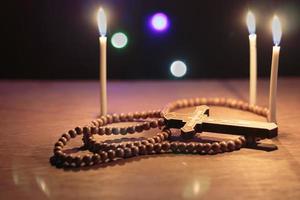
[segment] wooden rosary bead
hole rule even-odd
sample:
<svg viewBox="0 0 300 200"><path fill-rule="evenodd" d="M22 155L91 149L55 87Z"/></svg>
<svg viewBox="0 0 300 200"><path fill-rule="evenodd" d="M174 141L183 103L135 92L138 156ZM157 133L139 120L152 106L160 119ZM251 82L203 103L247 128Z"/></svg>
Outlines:
<svg viewBox="0 0 300 200"><path fill-rule="evenodd" d="M201 104L200 102L201 105L206 105L207 103L207 99L205 98L201 98L200 100Z"/></svg>
<svg viewBox="0 0 300 200"><path fill-rule="evenodd" d="M101 159L100 155L97 153L96 153L92 155L92 162L95 164L99 163Z"/></svg>
<svg viewBox="0 0 300 200"><path fill-rule="evenodd" d="M117 145L117 148L121 148L123 149L127 146L126 145L125 143L121 143Z"/></svg>
<svg viewBox="0 0 300 200"><path fill-rule="evenodd" d="M153 149L153 144L149 143L146 145L146 149L148 153L152 153Z"/></svg>
<svg viewBox="0 0 300 200"><path fill-rule="evenodd" d="M234 140L235 146L236 149L240 149L242 147L242 143L240 139L236 139Z"/></svg>
<svg viewBox="0 0 300 200"><path fill-rule="evenodd" d="M192 143L188 143L186 148L187 150L187 152L192 153L194 152L195 148L195 144L191 142Z"/></svg>
<svg viewBox="0 0 300 200"><path fill-rule="evenodd" d="M74 158L70 155L68 155L65 160L66 162L71 163L73 162Z"/></svg>
<svg viewBox="0 0 300 200"><path fill-rule="evenodd" d="M76 131L74 130L69 130L69 132L68 132L71 137L71 138L75 138L77 135Z"/></svg>
<svg viewBox="0 0 300 200"><path fill-rule="evenodd" d="M108 149L116 151L115 150L117 149L117 145L113 143L111 144L109 144Z"/></svg>
<svg viewBox="0 0 300 200"><path fill-rule="evenodd" d="M163 118L159 118L157 122L158 122L158 126L161 127L165 125L165 122Z"/></svg>
<svg viewBox="0 0 300 200"><path fill-rule="evenodd" d="M79 155L78 155L74 157L73 162L75 163L76 167L80 167L82 162L82 157Z"/></svg>
<svg viewBox="0 0 300 200"><path fill-rule="evenodd" d="M121 113L119 117L120 121L122 122L126 122L127 121L126 116L124 113Z"/></svg>
<svg viewBox="0 0 300 200"><path fill-rule="evenodd" d="M147 113L143 111L144 112L141 112L140 116L142 119L146 119L148 116L148 114Z"/></svg>
<svg viewBox="0 0 300 200"><path fill-rule="evenodd" d="M198 143L197 145L196 143L195 149L197 153L201 153L203 150L203 144L202 143Z"/></svg>
<svg viewBox="0 0 300 200"><path fill-rule="evenodd" d="M214 98L213 101L213 105L214 105L218 106L220 103L220 98Z"/></svg>
<svg viewBox="0 0 300 200"><path fill-rule="evenodd" d="M98 134L102 136L103 135L105 135L105 128L104 127L100 127L98 130Z"/></svg>
<svg viewBox="0 0 300 200"><path fill-rule="evenodd" d="M109 115L106 115L107 120L107 124L112 124L113 122L113 116L108 114Z"/></svg>
<svg viewBox="0 0 300 200"><path fill-rule="evenodd" d="M100 151L99 154L101 158L101 160L103 163L106 162L106 161L108 157L108 156L107 152L103 151Z"/></svg>
<svg viewBox="0 0 300 200"><path fill-rule="evenodd" d="M64 144L62 145L66 145L67 143L67 139L64 137L62 137L58 140Z"/></svg>
<svg viewBox="0 0 300 200"><path fill-rule="evenodd" d="M220 148L222 152L226 152L227 150L227 143L224 141L223 141L218 144L220 144Z"/></svg>
<svg viewBox="0 0 300 200"><path fill-rule="evenodd" d="M243 137L239 137L239 138L242 143L242 145L243 147L246 143L246 139Z"/></svg>
<svg viewBox="0 0 300 200"><path fill-rule="evenodd" d="M230 98L228 99L226 99L225 104L226 107L230 107L231 105L231 100L233 99Z"/></svg>
<svg viewBox="0 0 300 200"><path fill-rule="evenodd" d="M98 132L98 128L94 126L90 128L91 134L97 134Z"/></svg>
<svg viewBox="0 0 300 200"><path fill-rule="evenodd" d="M160 153L161 151L162 145L160 143L156 143L155 145L154 143L154 150L156 153Z"/></svg>
<svg viewBox="0 0 300 200"><path fill-rule="evenodd" d="M195 99L188 99L188 107L193 107L195 105L194 100Z"/></svg>
<svg viewBox="0 0 300 200"><path fill-rule="evenodd" d="M60 141L59 141L55 143L55 147L58 146L64 147L64 143Z"/></svg>
<svg viewBox="0 0 300 200"><path fill-rule="evenodd" d="M68 142L71 138L71 137L69 133L64 133L63 132L62 137L65 137L67 140Z"/></svg>
<svg viewBox="0 0 300 200"><path fill-rule="evenodd" d="M142 116L141 115L140 112L136 112L133 114L133 118L138 119Z"/></svg>
<svg viewBox="0 0 300 200"><path fill-rule="evenodd" d="M114 160L114 159L116 155L115 151L114 150L110 150L106 153L108 154L108 158L110 161Z"/></svg>
<svg viewBox="0 0 300 200"><path fill-rule="evenodd" d="M120 129L116 127L113 127L112 130L112 134L117 135L120 133Z"/></svg>
<svg viewBox="0 0 300 200"><path fill-rule="evenodd" d="M150 122L150 127L153 128L157 128L158 126L158 125L157 121L154 120Z"/></svg>
<svg viewBox="0 0 300 200"><path fill-rule="evenodd" d="M143 140L142 139L141 144L146 145L149 143L147 140Z"/></svg>
<svg viewBox="0 0 300 200"><path fill-rule="evenodd" d="M226 104L226 98L220 98L219 105L220 106L225 106Z"/></svg>
<svg viewBox="0 0 300 200"><path fill-rule="evenodd" d="M103 121L103 125L101 126L104 126L108 124L108 120L106 116L101 116L101 118L99 118Z"/></svg>
<svg viewBox="0 0 300 200"><path fill-rule="evenodd" d="M120 122L120 118L119 115L115 114L112 115L113 119L114 124L115 123Z"/></svg>
<svg viewBox="0 0 300 200"><path fill-rule="evenodd" d="M132 146L134 147L131 147L132 156L137 156L139 152L139 148L136 146Z"/></svg>
<svg viewBox="0 0 300 200"><path fill-rule="evenodd" d="M203 150L206 154L207 153L210 151L212 145L210 143L207 143L203 144Z"/></svg>
<svg viewBox="0 0 300 200"><path fill-rule="evenodd" d="M177 142L172 142L170 145L170 150L171 148L172 152L175 152L173 153L177 152L178 144Z"/></svg>
<svg viewBox="0 0 300 200"><path fill-rule="evenodd" d="M198 97L194 99L194 106L199 106L201 103L200 97L199 99Z"/></svg>
<svg viewBox="0 0 300 200"><path fill-rule="evenodd" d="M135 131L135 127L131 126L130 125L127 129L127 132L131 134L133 134Z"/></svg>
<svg viewBox="0 0 300 200"><path fill-rule="evenodd" d="M186 151L186 143L182 142L180 142L178 146L178 150L183 153L187 152Z"/></svg>
<svg viewBox="0 0 300 200"><path fill-rule="evenodd" d="M82 159L83 162L88 166L90 164L91 160L91 156L89 155L84 155Z"/></svg>
<svg viewBox="0 0 300 200"><path fill-rule="evenodd" d="M137 141L136 141L132 144L135 146L140 146L141 144L141 142Z"/></svg>
<svg viewBox="0 0 300 200"><path fill-rule="evenodd" d="M92 127L93 126L99 127L99 124L97 120L93 120L91 123Z"/></svg>
<svg viewBox="0 0 300 200"><path fill-rule="evenodd" d="M268 117L269 112L268 108L264 108L262 112L262 114L264 117Z"/></svg>
<svg viewBox="0 0 300 200"><path fill-rule="evenodd" d="M228 151L234 151L235 149L235 143L232 141L228 141L227 143L227 147Z"/></svg>
<svg viewBox="0 0 300 200"><path fill-rule="evenodd" d="M244 103L243 101L239 100L238 102L237 100L236 108L238 109L242 109L242 107Z"/></svg>
<svg viewBox="0 0 300 200"><path fill-rule="evenodd" d="M219 143L217 142L213 142L215 143L212 143L211 149L212 149L214 153L218 153L220 151L221 147Z"/></svg>
<svg viewBox="0 0 300 200"><path fill-rule="evenodd" d="M160 142L164 141L165 139L165 135L164 137L163 133L158 133L156 136L160 138Z"/></svg>
<svg viewBox="0 0 300 200"><path fill-rule="evenodd" d="M162 133L164 137L164 140L167 140L169 138L169 134L167 132L163 131Z"/></svg>
<svg viewBox="0 0 300 200"><path fill-rule="evenodd" d="M207 105L213 105L213 101L214 103L213 99L214 98L207 98Z"/></svg>
<svg viewBox="0 0 300 200"><path fill-rule="evenodd" d="M77 134L77 135L81 135L83 132L81 127L76 127L75 130Z"/></svg>
<svg viewBox="0 0 300 200"><path fill-rule="evenodd" d="M162 145L162 150L166 152L169 151L170 147L170 143L168 142L163 142Z"/></svg>
<svg viewBox="0 0 300 200"><path fill-rule="evenodd" d="M231 108L235 108L237 104L237 101L235 100L231 100L229 105Z"/></svg>
<svg viewBox="0 0 300 200"><path fill-rule="evenodd" d="M116 152L116 156L120 158L123 158L124 156L124 150L121 148L117 148Z"/></svg>
<svg viewBox="0 0 300 200"><path fill-rule="evenodd" d="M54 155L56 151L62 151L63 148L60 146L56 146L53 151Z"/></svg>
<svg viewBox="0 0 300 200"><path fill-rule="evenodd" d="M139 124L135 126L135 131L140 133L141 132L143 131L143 124Z"/></svg>
<svg viewBox="0 0 300 200"><path fill-rule="evenodd" d="M98 127L100 127L104 125L104 123L102 119L97 119L98 125Z"/></svg>
<svg viewBox="0 0 300 200"><path fill-rule="evenodd" d="M146 145L140 145L138 146L139 152L139 154L143 155L147 154Z"/></svg>
<svg viewBox="0 0 300 200"><path fill-rule="evenodd" d="M127 133L127 128L122 127L121 129L120 127L120 134L122 135L126 135Z"/></svg>
<svg viewBox="0 0 300 200"><path fill-rule="evenodd" d="M187 99L183 99L182 101L183 103L183 108L184 108L188 107L188 103L189 103Z"/></svg>
<svg viewBox="0 0 300 200"><path fill-rule="evenodd" d="M133 121L134 117L134 114L132 113L128 113L126 116L127 120L129 121Z"/></svg>
<svg viewBox="0 0 300 200"><path fill-rule="evenodd" d="M156 141L152 138L149 138L148 141L149 143L154 144L155 142Z"/></svg>
<svg viewBox="0 0 300 200"><path fill-rule="evenodd" d="M161 142L161 138L157 136L154 136L153 138L155 142L156 143L157 143Z"/></svg>
<svg viewBox="0 0 300 200"><path fill-rule="evenodd" d="M242 109L246 111L249 110L249 104L248 103L244 103L242 106Z"/></svg>
<svg viewBox="0 0 300 200"><path fill-rule="evenodd" d="M112 133L111 128L107 127L105 127L105 134L107 135L111 135Z"/></svg>
<svg viewBox="0 0 300 200"><path fill-rule="evenodd" d="M89 134L90 132L90 127L86 126L85 125L82 129L83 134Z"/></svg>
<svg viewBox="0 0 300 200"><path fill-rule="evenodd" d="M150 127L150 122L144 122L143 124L143 128L144 130L148 130L152 127Z"/></svg>
<svg viewBox="0 0 300 200"><path fill-rule="evenodd" d="M133 143L132 142L128 142L128 144L127 142L125 146L129 148L132 148L133 147Z"/></svg>
<svg viewBox="0 0 300 200"><path fill-rule="evenodd" d="M131 157L132 155L131 149L126 147L124 150L124 157L127 158Z"/></svg>

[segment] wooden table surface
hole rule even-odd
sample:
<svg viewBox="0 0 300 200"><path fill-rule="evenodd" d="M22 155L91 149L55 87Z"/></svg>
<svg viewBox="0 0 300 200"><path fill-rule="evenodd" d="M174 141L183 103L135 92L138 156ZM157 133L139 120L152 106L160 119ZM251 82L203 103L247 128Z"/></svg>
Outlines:
<svg viewBox="0 0 300 200"><path fill-rule="evenodd" d="M239 151L215 155L179 155L169 154L137 157L111 164L73 170L58 169L50 165L48 160L52 153L53 145L63 132L80 125L86 124L97 116L99 106L98 81L62 81L58 82L42 81L0 81L0 139L0 199L108 199L273 199L300 199L300 134L299 130L300 122L300 78L287 78L279 80L278 97L278 113L279 137L271 141L278 146L278 151L268 152L244 148ZM176 99L194 97L229 97L241 99L247 101L248 84L246 80L204 80L200 81L160 81L122 82L114 81L108 83L109 101L109 112L122 112L139 111L162 108L165 104ZM264 120L252 114L221 108L212 108L211 114L231 118L244 118ZM268 80L259 80L258 99L259 105L268 105ZM77 138L69 147L75 147L81 145L81 139Z"/></svg>

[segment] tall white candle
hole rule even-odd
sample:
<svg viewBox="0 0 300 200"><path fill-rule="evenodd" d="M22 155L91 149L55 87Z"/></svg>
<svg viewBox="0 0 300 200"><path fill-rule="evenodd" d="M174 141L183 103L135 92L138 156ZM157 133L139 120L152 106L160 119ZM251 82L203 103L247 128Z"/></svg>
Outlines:
<svg viewBox="0 0 300 200"><path fill-rule="evenodd" d="M253 14L249 11L247 15L246 21L249 33L249 38L250 66L250 75L249 94L249 103L253 105L257 104L256 103L257 89L257 56L256 39L257 37L255 33L256 26L255 22L255 18Z"/></svg>
<svg viewBox="0 0 300 200"><path fill-rule="evenodd" d="M272 23L272 29L274 45L273 48L272 57L271 70L269 98L269 114L268 118L270 122L272 122L277 123L276 112L277 87L278 71L279 60L280 48L279 44L281 39L282 34L281 25L279 20L277 16L274 16Z"/></svg>
<svg viewBox="0 0 300 200"><path fill-rule="evenodd" d="M98 12L98 16L97 18L99 31L100 33L99 41L100 47L100 53L99 68L100 88L100 115L106 115L107 113L107 39L106 35L107 29L107 23L106 16L103 9L101 7Z"/></svg>

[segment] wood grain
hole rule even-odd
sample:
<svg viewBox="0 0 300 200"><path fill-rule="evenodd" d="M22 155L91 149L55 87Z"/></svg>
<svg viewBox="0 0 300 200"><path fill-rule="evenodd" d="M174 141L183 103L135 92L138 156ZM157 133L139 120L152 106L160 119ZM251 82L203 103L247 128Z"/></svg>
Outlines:
<svg viewBox="0 0 300 200"><path fill-rule="evenodd" d="M0 125L1 129L0 152L0 199L104 199L300 199L300 137L299 128L300 116L299 93L300 78L279 79L278 102L278 109L279 137L270 141L276 144L279 150L271 152L267 152L248 149L213 156L185 155L166 155L144 156L138 157L108 165L72 170L57 169L49 164L48 160L52 153L53 144L63 132L78 125L83 125L96 117L99 110L98 82L88 81L59 82L37 81L0 81ZM169 102L177 99L201 96L212 97L230 97L248 100L248 82L244 80L205 80L201 81L166 81L120 82L116 81L108 83L109 112L123 112L159 109ZM252 114L213 107L210 112L212 116L218 117L265 120ZM265 106L268 101L268 91L269 83L265 80L260 80L258 84L258 103ZM69 144L69 148L78 146L82 143L79 138Z"/></svg>

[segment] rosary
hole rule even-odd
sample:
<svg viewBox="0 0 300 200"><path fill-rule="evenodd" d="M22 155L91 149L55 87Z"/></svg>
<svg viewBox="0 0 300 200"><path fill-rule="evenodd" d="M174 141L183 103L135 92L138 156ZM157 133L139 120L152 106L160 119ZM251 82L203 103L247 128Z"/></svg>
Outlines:
<svg viewBox="0 0 300 200"><path fill-rule="evenodd" d="M61 168L91 166L97 164L102 164L114 161L120 159L124 159L142 155L146 155L168 153L186 153L204 155L208 154L211 155L238 150L243 147L248 147L253 148L257 147L257 141L263 139L270 139L276 137L278 133L278 128L275 123L241 120L216 119L209 117L209 106L218 106L241 110L253 113L267 118L269 110L265 108L234 99L216 98L194 98L192 99L178 100L169 104L162 110L143 112L139 112L124 114L117 114L102 116L83 127L77 127L63 134L55 144L53 152L54 154L50 159L50 163L55 166ZM154 137L144 138L136 141L114 142L97 141L94 136L97 134L101 136L106 135L123 135L138 133L159 127L158 133ZM204 131L224 134L239 135L237 139L230 140L197 142L189 140L194 138L196 133L200 133ZM82 135L83 145L82 149L86 149L90 152L85 155L75 155L66 153L63 149L66 144L78 135ZM122 122L135 122L135 125L124 127L120 127L106 126ZM196 107L193 113L176 113L177 109ZM180 137L180 141L174 139L175 137L173 133L175 129L180 129L181 133Z"/></svg>

